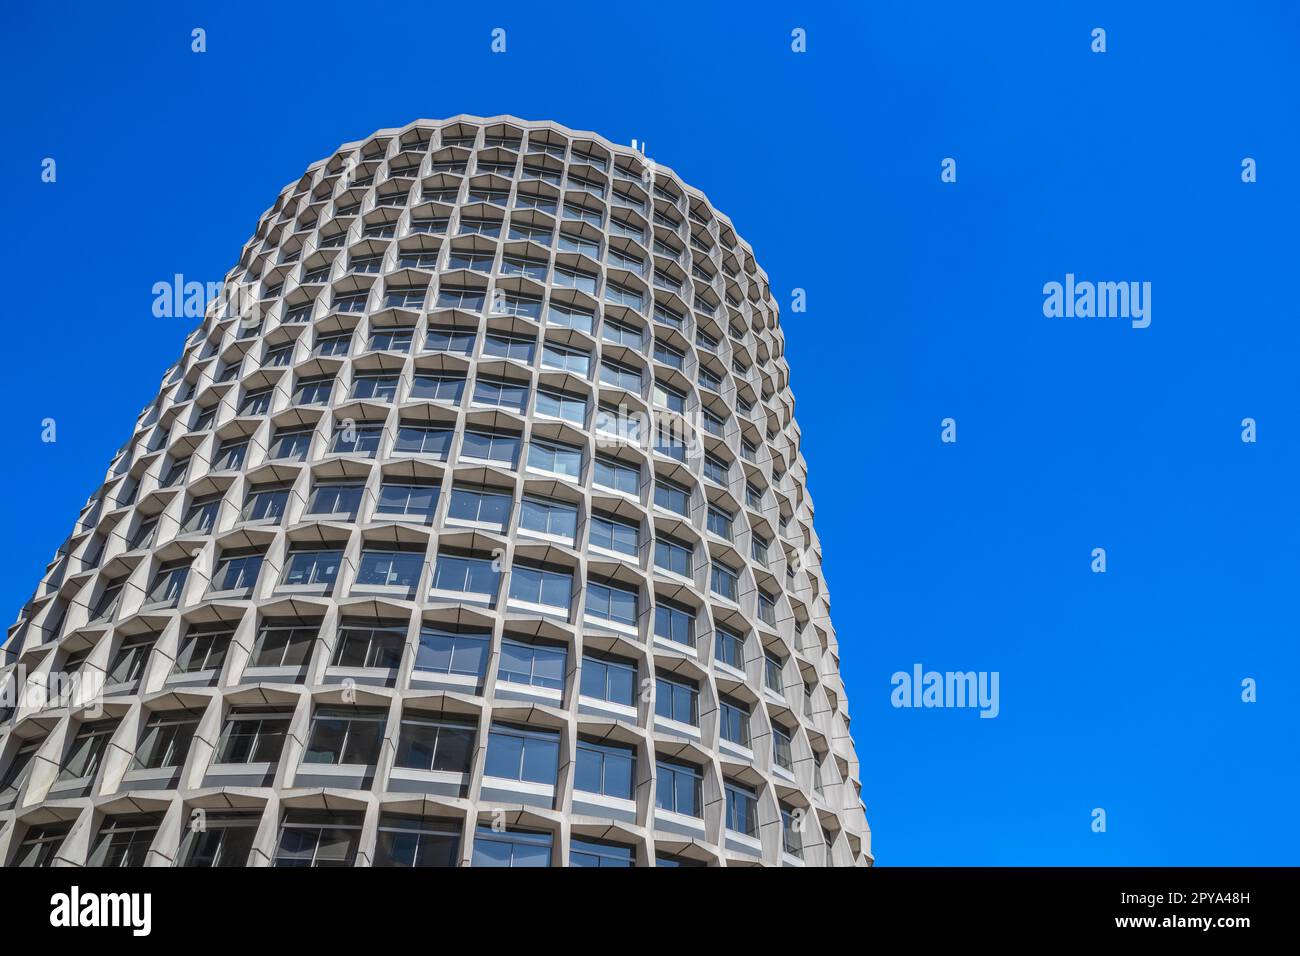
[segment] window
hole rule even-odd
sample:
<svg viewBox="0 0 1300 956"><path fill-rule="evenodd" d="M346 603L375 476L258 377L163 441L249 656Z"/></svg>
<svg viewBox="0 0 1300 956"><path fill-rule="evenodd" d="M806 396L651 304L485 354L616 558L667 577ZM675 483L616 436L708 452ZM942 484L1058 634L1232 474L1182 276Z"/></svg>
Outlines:
<svg viewBox="0 0 1300 956"><path fill-rule="evenodd" d="M204 820L204 829L200 831L188 831L185 839L188 846L183 849L184 865L188 867L206 867L219 868L242 867L247 866L259 821L259 814L253 813L206 812Z"/></svg>
<svg viewBox="0 0 1300 956"><path fill-rule="evenodd" d="M656 636L681 644L688 645L693 644L695 616L691 608L661 599L656 603L654 631Z"/></svg>
<svg viewBox="0 0 1300 956"><path fill-rule="evenodd" d="M363 491L363 485L359 483L331 483L317 483L309 507L309 514L318 515L342 515L355 516L359 508Z"/></svg>
<svg viewBox="0 0 1300 956"><path fill-rule="evenodd" d="M685 577L690 577L692 573L692 561L693 547L687 544L666 536L660 536L655 543L655 566Z"/></svg>
<svg viewBox="0 0 1300 956"><path fill-rule="evenodd" d="M602 327L602 339L613 344L622 345L635 350L639 350L642 342L642 333L640 329L633 325L606 317Z"/></svg>
<svg viewBox="0 0 1300 956"><path fill-rule="evenodd" d="M32 768L31 762L40 746L39 741L21 745L0 781L0 808L7 808L13 805L18 793L30 775Z"/></svg>
<svg viewBox="0 0 1300 956"><path fill-rule="evenodd" d="M732 532L732 515L720 507L710 504L706 519L707 529L714 534L727 540L731 540Z"/></svg>
<svg viewBox="0 0 1300 956"><path fill-rule="evenodd" d="M173 486L183 482L189 467L190 459L185 458L173 462L163 476L160 482L160 486L165 488Z"/></svg>
<svg viewBox="0 0 1300 956"><path fill-rule="evenodd" d="M182 640L175 664L175 673L195 673L220 670L223 665L235 629L234 625L221 623L191 626Z"/></svg>
<svg viewBox="0 0 1300 956"><path fill-rule="evenodd" d="M57 779L61 781L92 779L99 769L101 760L117 724L115 720L83 723L78 730L61 766Z"/></svg>
<svg viewBox="0 0 1300 956"><path fill-rule="evenodd" d="M776 627L775 602L775 598L760 589L757 599L757 608L759 619L771 627Z"/></svg>
<svg viewBox="0 0 1300 956"><path fill-rule="evenodd" d="M438 554L434 575L434 586L436 590L473 593L495 597L498 591L499 573L492 558L448 552Z"/></svg>
<svg viewBox="0 0 1300 956"><path fill-rule="evenodd" d="M720 734L722 739L747 748L750 744L749 729L749 710L745 705L725 697L720 697Z"/></svg>
<svg viewBox="0 0 1300 956"><path fill-rule="evenodd" d="M600 371L600 382L615 388L619 388L639 395L641 387L641 374L638 368L607 358L602 360Z"/></svg>
<svg viewBox="0 0 1300 956"><path fill-rule="evenodd" d="M361 815L357 813L332 813L324 811L290 810L285 815L274 863L275 867L349 867L354 865L361 828Z"/></svg>
<svg viewBox="0 0 1300 956"><path fill-rule="evenodd" d="M529 390L528 385L508 381L480 377L476 382L472 401L477 404L503 408L521 412L526 408Z"/></svg>
<svg viewBox="0 0 1300 956"><path fill-rule="evenodd" d="M419 671L471 677L483 677L491 638L488 632L460 632L424 626L421 631L414 668Z"/></svg>
<svg viewBox="0 0 1300 956"><path fill-rule="evenodd" d="M703 473L705 478L717 484L724 485L728 484L728 466L725 461L709 453L704 454Z"/></svg>
<svg viewBox="0 0 1300 956"><path fill-rule="evenodd" d="M319 632L320 624L276 624L268 622L262 625L249 663L249 667L299 667L306 664L310 655L312 646Z"/></svg>
<svg viewBox="0 0 1300 956"><path fill-rule="evenodd" d="M221 502L221 495L212 495L194 500L189 507L180 530L182 534L207 534L212 530Z"/></svg>
<svg viewBox="0 0 1300 956"><path fill-rule="evenodd" d="M653 356L655 360L676 369L681 370L684 364L684 354L679 350L656 340L653 346Z"/></svg>
<svg viewBox="0 0 1300 956"><path fill-rule="evenodd" d="M93 867L144 867L151 844L157 833L161 820L160 815L146 814L133 814L106 818L100 829L86 865Z"/></svg>
<svg viewBox="0 0 1300 956"><path fill-rule="evenodd" d="M306 459L314 429L280 429L275 432L269 457L274 460L295 460L302 461Z"/></svg>
<svg viewBox="0 0 1300 956"><path fill-rule="evenodd" d="M631 799L634 785L635 751L630 747L604 744L581 739L577 742L575 790L623 799Z"/></svg>
<svg viewBox="0 0 1300 956"><path fill-rule="evenodd" d="M136 769L179 769L184 763L193 736L198 724L198 718L187 714L177 714L160 713L151 717L145 729L144 735L137 749L133 764Z"/></svg>
<svg viewBox="0 0 1300 956"><path fill-rule="evenodd" d="M528 467L546 471L574 478L580 477L582 461L582 448L544 439L533 439L529 444Z"/></svg>
<svg viewBox="0 0 1300 956"><path fill-rule="evenodd" d="M284 583L286 585L309 586L331 588L335 582L342 556L341 549L328 549L316 550L296 549L289 552Z"/></svg>
<svg viewBox="0 0 1300 956"><path fill-rule="evenodd" d="M543 343L542 358L542 366L571 372L581 377L586 377L589 370L590 357L586 351L559 345L549 341Z"/></svg>
<svg viewBox="0 0 1300 956"><path fill-rule="evenodd" d="M380 816L374 866L384 867L455 867L459 859L460 835L460 822L429 820L410 815L387 813Z"/></svg>
<svg viewBox="0 0 1300 956"><path fill-rule="evenodd" d="M655 404L677 413L684 413L686 401L685 395L681 392L656 380L653 390L653 399Z"/></svg>
<svg viewBox="0 0 1300 956"><path fill-rule="evenodd" d="M577 838L572 838L570 846L570 866L575 867L633 867L635 858L633 847L624 845Z"/></svg>
<svg viewBox="0 0 1300 956"><path fill-rule="evenodd" d="M598 456L594 464L593 483L604 487L634 495L639 492L640 482L640 471L638 466L625 463L616 459Z"/></svg>
<svg viewBox="0 0 1300 956"><path fill-rule="evenodd" d="M29 868L45 868L53 865L59 849L71 828L71 824L54 824L56 825L33 826L28 828L10 866Z"/></svg>
<svg viewBox="0 0 1300 956"><path fill-rule="evenodd" d="M438 374L424 374L416 373L413 379L410 398L445 402L456 404L460 403L466 381L464 375Z"/></svg>
<svg viewBox="0 0 1300 956"><path fill-rule="evenodd" d="M239 415L244 416L256 416L265 415L270 407L273 392L273 388L267 388L247 392L243 402L239 408Z"/></svg>
<svg viewBox="0 0 1300 956"><path fill-rule="evenodd" d="M313 718L308 743L303 760L304 764L357 765L372 765L377 762L384 730L386 711L376 709L341 707L320 707Z"/></svg>
<svg viewBox="0 0 1300 956"><path fill-rule="evenodd" d="M530 496L525 496L521 503L520 528L558 536L573 540L576 534L577 507L561 501Z"/></svg>
<svg viewBox="0 0 1300 956"><path fill-rule="evenodd" d="M587 404L585 399L559 390L543 386L538 389L534 410L539 414L570 421L580 426L584 423Z"/></svg>
<svg viewBox="0 0 1300 956"><path fill-rule="evenodd" d="M773 755L775 764L788 771L793 771L793 762L791 746L791 734L779 724L773 723Z"/></svg>
<svg viewBox="0 0 1300 956"><path fill-rule="evenodd" d="M765 567L769 564L768 554L769 542L761 536L754 532L751 539L751 556L756 562Z"/></svg>
<svg viewBox="0 0 1300 956"><path fill-rule="evenodd" d="M223 729L216 748L215 763L221 764L278 763L292 716L289 710L236 708L231 710Z"/></svg>
<svg viewBox="0 0 1300 956"><path fill-rule="evenodd" d="M520 438L516 435L486 431L468 430L464 434L461 454L463 458L500 462L513 469L518 453Z"/></svg>
<svg viewBox="0 0 1300 956"><path fill-rule="evenodd" d="M716 560L712 565L711 574L711 588L714 593L733 602L738 601L738 572Z"/></svg>
<svg viewBox="0 0 1300 956"><path fill-rule="evenodd" d="M188 558L183 560L164 563L158 570L145 602L151 605L166 604L173 607L178 602L188 576L190 566ZM216 573L220 574L222 569L219 562ZM219 579L214 577L214 582Z"/></svg>
<svg viewBox="0 0 1300 956"><path fill-rule="evenodd" d="M617 519L593 514L591 521L590 542L592 546L635 556L639 549L639 525Z"/></svg>
<svg viewBox="0 0 1300 956"><path fill-rule="evenodd" d="M568 613L572 592L572 573L568 570L545 566L537 566L516 562L512 569L509 591L509 599L561 609Z"/></svg>
<svg viewBox="0 0 1300 956"><path fill-rule="evenodd" d="M251 489L240 517L246 521L265 521L278 523L284 515L288 501L289 489L286 485L255 485Z"/></svg>
<svg viewBox="0 0 1300 956"><path fill-rule="evenodd" d="M656 762L656 808L695 817L700 817L701 777L700 771L689 765L661 760Z"/></svg>
<svg viewBox="0 0 1300 956"><path fill-rule="evenodd" d="M782 826L783 852L802 859L803 853L802 838L803 816L802 811L795 811L783 804L780 807Z"/></svg>
<svg viewBox="0 0 1300 956"><path fill-rule="evenodd" d="M381 402L392 402L396 397L399 380L399 376L394 374L370 373L358 375L354 378L351 397L355 399L371 399Z"/></svg>
<svg viewBox="0 0 1300 956"><path fill-rule="evenodd" d="M589 335L592 330L594 317L591 313L575 308L552 302L547 313L547 322L552 325L574 329Z"/></svg>
<svg viewBox="0 0 1300 956"><path fill-rule="evenodd" d="M426 338L425 349L429 351L436 351L461 354L470 354L473 350L476 334L474 330L464 330L451 327L430 327Z"/></svg>
<svg viewBox="0 0 1300 956"><path fill-rule="evenodd" d="M372 587L415 588L420 575L423 563L423 551L386 550L367 548L362 551L355 586Z"/></svg>
<svg viewBox="0 0 1300 956"><path fill-rule="evenodd" d="M328 404L335 380L331 377L301 379L294 394L293 403L299 405L324 405Z"/></svg>
<svg viewBox="0 0 1300 956"><path fill-rule="evenodd" d="M535 347L535 339L490 333L485 336L483 353L484 357L492 357L513 360L528 364L532 364Z"/></svg>
<svg viewBox="0 0 1300 956"><path fill-rule="evenodd" d="M249 442L247 438L222 441L213 463L213 471L220 471L238 469L243 466L246 459Z"/></svg>
<svg viewBox="0 0 1300 956"><path fill-rule="evenodd" d="M751 837L757 836L757 803L754 793L749 789L726 780L724 784L726 803L726 828Z"/></svg>
<svg viewBox="0 0 1300 956"><path fill-rule="evenodd" d="M698 689L695 684L684 679L672 678L659 673L656 677L656 716L694 726L698 726Z"/></svg>
<svg viewBox="0 0 1300 956"><path fill-rule="evenodd" d="M511 492L484 487L477 487L458 485L453 487L448 514L449 518L470 522L492 524L504 529L509 521L512 504Z"/></svg>
<svg viewBox="0 0 1300 956"><path fill-rule="evenodd" d="M376 512L380 514L389 514L418 517L425 521L432 515L436 507L440 488L435 485L405 484L385 482L380 489Z"/></svg>
<svg viewBox="0 0 1300 956"><path fill-rule="evenodd" d="M782 675L783 662L772 654L764 654L764 680L765 686L779 694L783 693L784 689Z"/></svg>
<svg viewBox="0 0 1300 956"><path fill-rule="evenodd" d="M223 553L218 559L211 583L211 590L216 592L239 591L251 591L255 585L260 572L264 556L261 552L251 552L243 550L233 550Z"/></svg>
<svg viewBox="0 0 1300 956"><path fill-rule="evenodd" d="M487 776L523 782L554 785L558 766L559 732L534 730L502 724L493 724L490 732L485 771Z"/></svg>
<svg viewBox="0 0 1300 956"><path fill-rule="evenodd" d="M336 425L330 452L342 454L353 454L365 457L374 457L377 451L383 428L381 423L353 423Z"/></svg>
<svg viewBox="0 0 1300 956"><path fill-rule="evenodd" d="M549 867L551 862L552 840L551 834L509 830L498 832L489 827L479 827L476 832L472 863L473 867Z"/></svg>
<svg viewBox="0 0 1300 956"><path fill-rule="evenodd" d="M155 516L142 518L135 532L131 537L128 543L128 550L137 550L151 545L157 528L158 518Z"/></svg>
<svg viewBox="0 0 1300 956"><path fill-rule="evenodd" d="M145 664L156 640L155 634L142 637L128 638L124 640L108 672L107 681L108 686L123 685L134 685L139 681L143 673Z"/></svg>
<svg viewBox="0 0 1300 956"><path fill-rule="evenodd" d="M469 773L477 734L475 724L435 717L413 715L402 718L396 761L397 766L415 770L457 773Z"/></svg>
<svg viewBox="0 0 1300 956"><path fill-rule="evenodd" d="M678 514L685 515L689 514L690 491L685 487L663 479L657 479L655 486L654 501L656 505Z"/></svg>
<svg viewBox="0 0 1300 956"><path fill-rule="evenodd" d="M350 350L352 333L341 334L318 337L314 353L319 356L346 356Z"/></svg>
<svg viewBox="0 0 1300 956"><path fill-rule="evenodd" d="M538 644L508 638L503 638L500 667L498 673L498 678L505 681L560 690L564 688L567 649L560 645Z"/></svg>
<svg viewBox="0 0 1300 956"><path fill-rule="evenodd" d="M715 658L720 662L742 671L745 667L743 638L726 628L718 626L715 630Z"/></svg>
<svg viewBox="0 0 1300 956"><path fill-rule="evenodd" d="M393 452L426 455L444 461L449 455L453 434L450 429L418 425L403 422L399 427Z"/></svg>
<svg viewBox="0 0 1300 956"><path fill-rule="evenodd" d="M636 590L621 587L613 583L602 583L598 581L590 581L587 586L586 613L594 617L614 621L623 625L635 626L637 619L638 594Z"/></svg>
<svg viewBox="0 0 1300 956"><path fill-rule="evenodd" d="M584 654L582 666L581 694L586 697L631 707L635 705L636 671L635 664Z"/></svg>
<svg viewBox="0 0 1300 956"><path fill-rule="evenodd" d="M378 626L345 622L340 630L331 666L359 668L395 668L399 666L406 639L405 626Z"/></svg>

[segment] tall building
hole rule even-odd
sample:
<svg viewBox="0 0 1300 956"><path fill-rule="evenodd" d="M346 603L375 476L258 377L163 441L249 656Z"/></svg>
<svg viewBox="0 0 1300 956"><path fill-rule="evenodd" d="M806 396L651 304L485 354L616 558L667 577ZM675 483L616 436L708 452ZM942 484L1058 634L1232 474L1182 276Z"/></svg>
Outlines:
<svg viewBox="0 0 1300 956"><path fill-rule="evenodd" d="M384 130L339 149L281 192L96 491L8 636L0 679L0 860L7 865L858 865L871 863L867 825L776 307L751 249L702 194L634 150L551 123L463 117Z"/></svg>

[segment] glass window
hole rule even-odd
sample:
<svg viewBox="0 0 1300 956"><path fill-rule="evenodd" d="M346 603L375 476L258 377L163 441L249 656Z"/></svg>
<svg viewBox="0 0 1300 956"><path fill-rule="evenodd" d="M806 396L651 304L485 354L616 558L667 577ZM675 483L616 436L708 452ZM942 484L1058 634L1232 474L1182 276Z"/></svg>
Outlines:
<svg viewBox="0 0 1300 956"><path fill-rule="evenodd" d="M576 790L624 799L631 799L634 785L635 751L630 747L603 744L581 739L577 743L575 782Z"/></svg>
<svg viewBox="0 0 1300 956"><path fill-rule="evenodd" d="M639 549L639 525L606 516L593 515L591 519L590 542L592 546L635 556Z"/></svg>
<svg viewBox="0 0 1300 956"><path fill-rule="evenodd" d="M717 561L712 564L711 573L711 588L713 592L724 598L734 602L738 600L738 573L733 569Z"/></svg>
<svg viewBox="0 0 1300 956"><path fill-rule="evenodd" d="M547 867L551 866L552 839L550 834L507 830L498 832L489 827L479 827L476 831L472 863L473 867Z"/></svg>
<svg viewBox="0 0 1300 956"><path fill-rule="evenodd" d="M218 559L211 583L211 591L241 591L250 590L255 586L265 556L261 552L247 553L236 551L222 554Z"/></svg>
<svg viewBox="0 0 1300 956"><path fill-rule="evenodd" d="M528 467L534 468L574 478L580 477L582 461L582 448L544 439L533 439L529 444Z"/></svg>
<svg viewBox="0 0 1300 956"><path fill-rule="evenodd" d="M561 501L530 496L524 496L521 505L520 528L547 534L557 535L572 540L576 534L577 507Z"/></svg>
<svg viewBox="0 0 1300 956"><path fill-rule="evenodd" d="M349 867L354 866L361 829L361 815L357 813L331 813L326 811L290 810L285 815L275 859L274 866L307 868L318 867Z"/></svg>
<svg viewBox="0 0 1300 956"><path fill-rule="evenodd" d="M562 690L564 686L567 657L567 648L559 645L538 644L503 638L498 678L505 681Z"/></svg>
<svg viewBox="0 0 1300 956"><path fill-rule="evenodd" d="M378 668L391 669L399 666L406 639L405 626L372 626L345 622L339 632L331 662L332 666L360 668Z"/></svg>
<svg viewBox="0 0 1300 956"><path fill-rule="evenodd" d="M511 573L509 597L514 600L569 610L572 591L572 573L566 570L525 564L516 562Z"/></svg>
<svg viewBox="0 0 1300 956"><path fill-rule="evenodd" d="M416 816L388 813L380 816L374 866L384 867L455 867L459 861L460 839L460 822L428 820Z"/></svg>
<svg viewBox="0 0 1300 956"><path fill-rule="evenodd" d="M574 867L633 867L635 860L634 850L631 846L584 839L574 837L570 842L570 865Z"/></svg>
<svg viewBox="0 0 1300 956"><path fill-rule="evenodd" d="M745 665L743 638L726 628L718 626L715 630L715 656L718 661L739 670L743 670Z"/></svg>
<svg viewBox="0 0 1300 956"><path fill-rule="evenodd" d="M655 566L686 577L692 576L692 561L693 547L687 544L668 537L662 536L657 539L655 545Z"/></svg>
<svg viewBox="0 0 1300 956"><path fill-rule="evenodd" d="M342 556L341 550L335 549L326 550L294 550L289 552L284 584L289 585L319 585L332 586L335 581Z"/></svg>
<svg viewBox="0 0 1300 956"><path fill-rule="evenodd" d="M424 627L421 632L415 665L416 670L454 675L480 677L484 674L491 637L488 632L458 632L429 627Z"/></svg>
<svg viewBox="0 0 1300 956"><path fill-rule="evenodd" d="M200 831L187 831L182 848L183 865L190 867L232 868L247 866L259 822L259 813L248 813L206 812L204 818L204 829Z"/></svg>
<svg viewBox="0 0 1300 956"><path fill-rule="evenodd" d="M512 504L512 496L510 492L487 488L458 485L453 487L449 508L448 517L460 520L493 524L504 529L509 521Z"/></svg>
<svg viewBox="0 0 1300 956"><path fill-rule="evenodd" d="M726 810L726 827L731 830L752 837L757 835L757 803L754 793L748 789L731 782L725 782Z"/></svg>
<svg viewBox="0 0 1300 956"><path fill-rule="evenodd" d="M356 586L415 588L421 572L424 552L394 551L367 548L362 552L356 580Z"/></svg>
<svg viewBox="0 0 1300 956"><path fill-rule="evenodd" d="M377 761L383 736L386 712L382 710L350 707L320 707L313 718L306 750L303 760L304 764L357 765L374 765Z"/></svg>
<svg viewBox="0 0 1300 956"><path fill-rule="evenodd" d="M193 736L198 724L198 718L187 714L176 714L160 713L151 717L146 726L145 731L134 757L134 767L138 769L178 769L183 765Z"/></svg>
<svg viewBox="0 0 1300 956"><path fill-rule="evenodd" d="M151 814L133 814L105 818L87 861L87 865L93 867L141 867L145 865L148 853L160 825L160 816Z"/></svg>
<svg viewBox="0 0 1300 956"><path fill-rule="evenodd" d="M587 697L628 706L635 706L636 668L635 664L584 654L582 666L581 694Z"/></svg>
<svg viewBox="0 0 1300 956"><path fill-rule="evenodd" d="M223 666L227 651L234 633L234 626L226 623L191 627L181 642L175 665L175 672L180 673L192 673L218 670Z"/></svg>
<svg viewBox="0 0 1300 956"><path fill-rule="evenodd" d="M695 616L691 608L661 599L656 603L654 631L655 635L677 643L689 645L693 643Z"/></svg>
<svg viewBox="0 0 1300 956"><path fill-rule="evenodd" d="M593 483L602 486L634 495L640 491L640 472L638 466L625 463L615 459L597 456L594 464Z"/></svg>
<svg viewBox="0 0 1300 956"><path fill-rule="evenodd" d="M700 771L689 765L661 760L656 762L656 808L695 817L700 817L701 776Z"/></svg>
<svg viewBox="0 0 1300 956"><path fill-rule="evenodd" d="M587 588L586 613L595 617L612 620L627 625L636 625L638 596L636 590L623 588L616 585L590 581Z"/></svg>
<svg viewBox="0 0 1300 956"><path fill-rule="evenodd" d="M63 781L93 778L98 771L102 758L117 724L115 720L83 723L78 730L60 768L57 780Z"/></svg>
<svg viewBox="0 0 1300 956"><path fill-rule="evenodd" d="M736 701L723 697L720 701L720 730L721 738L744 747L748 747L750 743L749 734L749 713L748 708Z"/></svg>
<svg viewBox="0 0 1300 956"><path fill-rule="evenodd" d="M215 763L221 764L278 763L292 715L288 710L240 708L233 708L229 714L216 748Z"/></svg>
<svg viewBox="0 0 1300 956"><path fill-rule="evenodd" d="M485 772L488 776L518 781L554 785L558 766L559 736L557 732L541 731L494 723L490 732Z"/></svg>
<svg viewBox="0 0 1300 956"><path fill-rule="evenodd" d="M440 489L434 485L412 485L387 482L381 486L376 513L415 516L426 520L432 515L436 507Z"/></svg>
<svg viewBox="0 0 1300 956"><path fill-rule="evenodd" d="M698 725L698 689L693 683L689 683L682 679L672 679L659 674L656 678L656 715L664 718L693 726Z"/></svg>
<svg viewBox="0 0 1300 956"><path fill-rule="evenodd" d="M469 773L477 732L475 724L441 718L427 717L413 714L402 719L396 761L398 766L417 770L459 773Z"/></svg>
<svg viewBox="0 0 1300 956"><path fill-rule="evenodd" d="M495 596L498 591L499 573L492 558L441 552L437 559L434 575L434 589L474 593Z"/></svg>

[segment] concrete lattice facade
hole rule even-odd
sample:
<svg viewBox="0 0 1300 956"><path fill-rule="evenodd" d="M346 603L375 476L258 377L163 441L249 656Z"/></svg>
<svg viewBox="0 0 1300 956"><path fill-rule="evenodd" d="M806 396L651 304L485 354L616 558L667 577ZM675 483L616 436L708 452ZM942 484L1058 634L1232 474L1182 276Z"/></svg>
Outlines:
<svg viewBox="0 0 1300 956"><path fill-rule="evenodd" d="M381 131L315 164L265 213L226 285L243 292L211 305L7 637L0 683L0 860L7 865L593 865L868 865L871 847L775 305L751 250L699 192L633 150L549 123L461 117Z"/></svg>

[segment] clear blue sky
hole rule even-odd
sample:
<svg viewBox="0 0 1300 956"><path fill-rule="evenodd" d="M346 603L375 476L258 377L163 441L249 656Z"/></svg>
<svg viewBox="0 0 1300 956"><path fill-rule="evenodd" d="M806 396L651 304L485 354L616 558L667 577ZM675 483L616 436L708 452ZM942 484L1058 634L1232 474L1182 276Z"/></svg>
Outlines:
<svg viewBox="0 0 1300 956"><path fill-rule="evenodd" d="M0 379L11 466L1 471L0 607L11 621L182 344L191 320L153 318L151 286L174 275L219 281L278 190L339 144L418 117L510 113L649 142L649 153L706 192L753 245L780 301L806 288L809 311L782 314L877 855L885 864L1297 864L1300 525L1296 270L1300 14L1289 4L992 3L745 4L733 18L706 4L410 4L138 4L7 4L2 19L7 374ZM1065 276L1152 282L1152 325L1044 318L1042 285ZM889 675L919 662L929 669L999 671L1001 714L891 708ZM490 54L489 30L506 28L508 53ZM1107 548L1108 573L1090 573L1092 548ZM808 53L790 52L791 28L808 30ZM189 52L193 27L207 29L208 53ZM1092 27L1107 29L1107 53L1089 52ZM957 444L940 443L942 418L958 420ZM57 184L38 181L45 156L58 160ZM1258 420L1258 443L1239 440L1244 416ZM1258 183L1241 183L1241 159L1257 159ZM940 183L942 158L957 159L958 182ZM1258 680L1258 703L1239 701L1244 677ZM40 443L44 417L57 419L58 443ZM1108 811L1107 833L1090 832L1092 808Z"/></svg>

